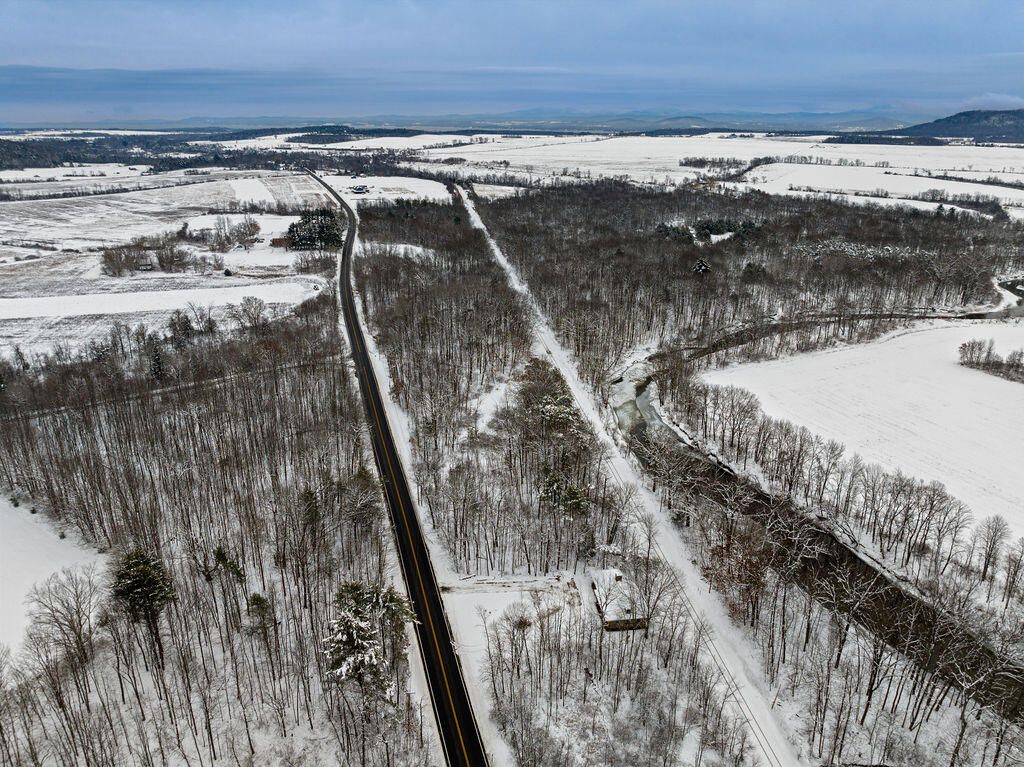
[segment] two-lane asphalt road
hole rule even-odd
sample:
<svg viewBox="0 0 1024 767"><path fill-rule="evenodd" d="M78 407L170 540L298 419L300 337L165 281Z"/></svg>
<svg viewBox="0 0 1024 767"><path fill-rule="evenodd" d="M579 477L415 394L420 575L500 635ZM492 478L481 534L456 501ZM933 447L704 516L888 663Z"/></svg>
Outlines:
<svg viewBox="0 0 1024 767"><path fill-rule="evenodd" d="M439 731L447 762L450 767L486 767L487 759L473 713L418 517L395 445L358 318L351 278L351 259L356 236L357 219L353 210L337 192L310 170L310 175L327 190L349 217L349 228L337 272L339 303L346 327L368 420L374 453L394 527L397 546L406 585L417 618L416 635L423 660Z"/></svg>

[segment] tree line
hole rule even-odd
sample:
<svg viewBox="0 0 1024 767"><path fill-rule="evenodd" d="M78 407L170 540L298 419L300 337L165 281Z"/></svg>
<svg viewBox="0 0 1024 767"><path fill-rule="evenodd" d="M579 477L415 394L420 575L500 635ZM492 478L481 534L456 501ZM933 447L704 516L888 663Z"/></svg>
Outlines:
<svg viewBox="0 0 1024 767"><path fill-rule="evenodd" d="M480 202L480 212L504 251L527 280L545 312L578 360L583 378L600 389L629 352L641 346L690 349L728 331L779 320L821 317L830 320L767 336L743 347L739 353L754 358L824 343L875 334L907 314L989 301L994 274L1024 265L1021 224L878 207L855 208L828 201L771 196L759 193L718 193L693 185L666 192L634 187L608 181L533 190L517 197ZM675 236L666 227L725 220L747 234L706 244Z"/></svg>
<svg viewBox="0 0 1024 767"><path fill-rule="evenodd" d="M990 339L986 342L980 339L973 339L960 345L959 350L959 363L964 366L982 370L1015 381L1024 382L1024 349L1019 349L1009 352L1005 358L995 351L994 339Z"/></svg>

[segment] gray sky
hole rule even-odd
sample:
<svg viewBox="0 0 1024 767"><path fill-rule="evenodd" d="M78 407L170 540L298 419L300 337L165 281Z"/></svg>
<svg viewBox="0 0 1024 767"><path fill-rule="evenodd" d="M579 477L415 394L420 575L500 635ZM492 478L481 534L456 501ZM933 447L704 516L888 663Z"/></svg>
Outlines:
<svg viewBox="0 0 1024 767"><path fill-rule="evenodd" d="M0 0L0 122L97 118L280 115L338 117L377 114L485 113L519 109L725 111L838 111L882 106L908 111L944 113L966 107L1024 107L1024 4L1015 0L931 1L716 0L541 1L525 0L370 0L224 1L169 0Z"/></svg>

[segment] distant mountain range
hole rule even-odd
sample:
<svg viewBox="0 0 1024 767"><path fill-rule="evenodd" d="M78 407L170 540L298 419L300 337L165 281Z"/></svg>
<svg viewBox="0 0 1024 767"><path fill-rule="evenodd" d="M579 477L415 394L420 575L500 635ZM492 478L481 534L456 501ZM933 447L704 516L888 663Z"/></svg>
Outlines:
<svg viewBox="0 0 1024 767"><path fill-rule="evenodd" d="M709 130L807 132L845 134L854 139L859 135L875 137L898 136L950 138L971 138L981 141L1024 141L1024 110L972 110L921 123L928 115L898 113L885 107L871 109L839 112L725 112L681 114L671 110L638 110L625 112L559 111L542 108L491 114L456 114L425 116L386 114L356 118L220 117L193 117L177 120L106 120L85 124L0 124L0 129L49 128L131 128L180 130L291 127L302 125L344 124L359 128L411 129L421 131L508 131L575 132L599 131L648 134L697 133Z"/></svg>
<svg viewBox="0 0 1024 767"><path fill-rule="evenodd" d="M487 114L454 114L427 116L384 114L359 117L291 117L269 116L239 117L192 117L176 120L144 119L103 120L86 123L0 123L0 128L14 129L37 128L124 128L190 130L202 128L248 128L342 123L358 127L387 127L450 131L471 129L497 130L648 132L695 132L711 129L738 131L800 131L833 132L839 131L880 132L929 118L933 115L897 113L880 106L874 109L837 112L793 112L777 113L746 111L679 114L677 110L638 110L623 112L574 111L543 108Z"/></svg>
<svg viewBox="0 0 1024 767"><path fill-rule="evenodd" d="M976 110L962 112L933 121L891 131L889 133L912 136L925 136L951 138L971 138L981 141L1024 141L1024 108L1015 110Z"/></svg>

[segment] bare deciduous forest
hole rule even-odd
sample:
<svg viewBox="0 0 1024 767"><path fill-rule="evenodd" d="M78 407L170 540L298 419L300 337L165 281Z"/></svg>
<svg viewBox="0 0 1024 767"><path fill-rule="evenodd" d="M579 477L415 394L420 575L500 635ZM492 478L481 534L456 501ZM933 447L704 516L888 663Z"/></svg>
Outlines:
<svg viewBox="0 0 1024 767"><path fill-rule="evenodd" d="M346 363L333 296L325 295L272 322L258 304L238 308L236 329L205 327L182 314L167 332L113 329L110 340L73 359L54 358L4 368L0 468L5 487L46 510L63 528L107 552L108 573L56 574L32 595L30 637L16 661L3 659L0 704L0 752L4 765L283 764L422 764L429 759L419 703L409 696L403 602L391 589L390 532L375 476L367 471L361 405ZM356 667L341 662L346 638L354 635L374 660Z"/></svg>
<svg viewBox="0 0 1024 767"><path fill-rule="evenodd" d="M709 488L707 461L662 432L634 445L713 587L725 595L737 620L759 647L766 678L796 717L811 752L825 763L1015 764L1022 758L1019 710L1012 700L994 701L997 675L1017 675L1011 659L1019 656L1022 619L1020 580L1021 543L1010 542L1003 519L991 518L972 528L970 513L942 489L845 458L843 446L760 414L755 397L741 390L705 386L695 377L701 367L736 357L754 359L871 337L910 317L944 313L989 300L995 274L1024 262L1020 225L952 214L926 215L903 210L846 208L826 202L684 190L663 194L607 183L561 187L482 204L482 215L577 358L581 372L598 392L607 393L613 372L638 348L647 348L660 405L686 430L694 447L723 457L762 482L783 503L825 515L838 531L867 547L889 569L910 580L923 600L936 606L996 654L981 664L974 645L956 646L954 635L932 635L933 647L964 658L963 666L921 667L856 621L850 606L871 596L842 592L842 577L813 590L796 574L822 552L800 526L772 529L743 517L752 492L743 486Z"/></svg>
<svg viewBox="0 0 1024 767"><path fill-rule="evenodd" d="M708 582L687 584L654 550L654 524L612 479L605 449L559 374L533 342L532 317L461 205L403 202L362 206L354 272L362 309L389 376L391 397L407 417L411 478L442 569L459 579L543 576L561 585L488 619L484 673L494 721L520 765L756 764L757 752L720 669L708 660L711 632L686 599L684 589L715 589L741 629L778 709L820 764L1009 767L1023 761L1019 702L1000 700L1001 659L1019 658L1024 634L1024 541L1013 542L997 516L973 525L970 512L940 487L866 465L834 441L764 415L751 393L702 383L700 369L734 358L756 359L873 337L913 317L951 314L990 299L995 274L1024 266L1021 225L957 213L933 214L686 187L664 192L606 180L548 188L478 205L485 221L573 355L582 377L605 400L623 363L644 356L652 368L649 390L661 415L688 432L688 443L649 426L630 445ZM105 553L105 570L55 576L32 595L32 626L23 653L0 662L0 758L4 765L313 764L422 764L434 757L425 715L409 688L405 601L394 589L390 537L333 296L326 293L277 318L255 298L232 308L230 328L199 307L176 313L166 328L113 327L108 338L81 351L0 361L0 477L6 490ZM902 644L857 613L894 587L954 618L976 644L957 645L961 634L908 635ZM878 586L856 592L815 569L827 554L802 515L878 567ZM608 630L608 615L595 613L596 573L614 573L634 630ZM742 481L723 480L725 463Z"/></svg>
<svg viewBox="0 0 1024 767"><path fill-rule="evenodd" d="M490 682L494 718L521 765L629 764L642 757L670 765L683 747L737 764L747 763L754 753L744 724L728 706L725 679L706 657L707 627L683 607L680 581L664 561L652 555L636 505L610 483L600 444L577 409L560 375L548 362L530 355L528 318L489 252L480 231L471 228L460 205L401 205L362 208L361 233L367 241L356 270L368 317L390 371L393 395L411 419L412 461L423 507L456 575L579 574L593 567L616 567L627 574L629 608L646 617L648 630L609 635L593 608L591 591L571 580L567 598L517 604L489 623L486 675Z"/></svg>
<svg viewBox="0 0 1024 767"><path fill-rule="evenodd" d="M749 341L736 350L722 349L709 362L717 363L732 355L755 359L842 340L857 340L875 335L905 314L949 313L947 309L990 300L995 272L1024 265L1021 225L953 213L938 215L895 208L853 207L831 202L748 193L719 193L692 186L665 192L605 181L561 186L480 204L481 215L577 358L583 378L600 388L629 352L644 344L667 351L709 347L724 334L784 317L796 326ZM729 233L723 240L709 236Z"/></svg>

